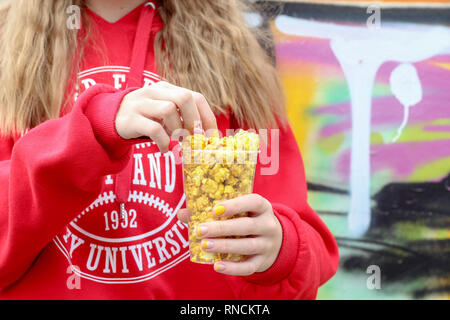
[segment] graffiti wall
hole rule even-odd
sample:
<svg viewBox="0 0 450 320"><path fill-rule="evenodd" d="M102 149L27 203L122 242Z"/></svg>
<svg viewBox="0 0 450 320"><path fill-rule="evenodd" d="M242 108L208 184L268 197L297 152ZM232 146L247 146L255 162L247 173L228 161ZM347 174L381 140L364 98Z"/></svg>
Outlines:
<svg viewBox="0 0 450 320"><path fill-rule="evenodd" d="M444 299L450 297L450 7L448 1L429 1L420 3L413 1L379 2L371 4L349 1L335 5L318 1L260 4L266 10L264 15L250 17L254 24L269 27L274 35L274 52L287 97L289 117L304 158L309 189L308 194L310 203L329 226L339 242L341 258L338 274L319 290L319 299Z"/></svg>

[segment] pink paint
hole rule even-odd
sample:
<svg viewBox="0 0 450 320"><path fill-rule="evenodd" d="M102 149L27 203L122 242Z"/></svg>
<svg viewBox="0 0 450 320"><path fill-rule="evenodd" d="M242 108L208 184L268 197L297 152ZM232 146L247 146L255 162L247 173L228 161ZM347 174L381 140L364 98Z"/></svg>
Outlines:
<svg viewBox="0 0 450 320"><path fill-rule="evenodd" d="M428 125L430 126L425 126L423 130L425 131L436 132L450 132L450 125Z"/></svg>
<svg viewBox="0 0 450 320"><path fill-rule="evenodd" d="M410 113L408 125L412 125L429 122L440 119L450 118L450 110L449 106L450 96L450 91L424 95L422 102L410 108ZM392 128L400 124L403 118L403 108L394 96L387 97L378 97L373 99L372 113L371 122L373 131L376 131L378 127L386 128L386 126L392 126ZM320 132L320 138L326 138L333 135L345 132L350 132L352 127L351 118L351 111L350 102L337 104L321 107L315 110L313 114L322 115L335 115L343 117L342 121L330 124L323 127Z"/></svg>
<svg viewBox="0 0 450 320"><path fill-rule="evenodd" d="M334 65L340 69L339 63L331 49L329 44L329 40L322 40L306 38L299 38L295 41L283 42L278 42L275 49L278 60L283 62L288 61L300 61L314 64L318 63L328 65ZM435 65L432 63L450 63L450 55L439 55L430 59L423 61L414 64L418 70L421 81L424 88L433 88L433 90L448 89L448 84L450 81L450 71ZM390 75L393 70L400 62L389 61L383 64L378 71L376 82L379 83L388 84Z"/></svg>
<svg viewBox="0 0 450 320"><path fill-rule="evenodd" d="M450 63L450 55L446 55L442 54L440 55L435 56L431 59L430 60L431 62L440 63L438 62L445 63Z"/></svg>
<svg viewBox="0 0 450 320"><path fill-rule="evenodd" d="M430 92L434 91L435 92L448 90L448 84L450 81L450 70L448 70L433 64L433 63L442 62L446 63L444 57L448 56L439 56L442 57L438 60L427 60L420 62L414 64L418 72L419 77L423 88ZM389 78L391 73L400 63L394 62L385 62L380 68L377 74L376 83L389 84Z"/></svg>
<svg viewBox="0 0 450 320"><path fill-rule="evenodd" d="M306 61L314 63L331 64L338 66L340 66L335 56L330 47L329 40L314 40L306 38L299 38L299 40L294 42L285 42L277 43L275 49L276 55L278 60L282 61L286 60L293 61Z"/></svg>
<svg viewBox="0 0 450 320"><path fill-rule="evenodd" d="M395 178L406 179L411 175L419 168L427 164L443 158L450 157L450 140L439 140L435 141L414 142L379 145L371 146L371 175L382 170L388 170L392 172ZM350 149L346 149L339 157L336 162L336 169L342 176L343 181L347 181L350 175ZM450 171L450 160L449 162L449 173Z"/></svg>

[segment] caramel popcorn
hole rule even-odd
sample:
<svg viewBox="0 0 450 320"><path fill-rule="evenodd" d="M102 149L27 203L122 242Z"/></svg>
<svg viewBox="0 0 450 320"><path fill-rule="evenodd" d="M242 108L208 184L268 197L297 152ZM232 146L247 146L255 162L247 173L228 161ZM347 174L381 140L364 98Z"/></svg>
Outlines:
<svg viewBox="0 0 450 320"><path fill-rule="evenodd" d="M225 217L215 217L212 208L221 201L238 197L252 192L254 175L259 144L259 136L255 133L240 130L233 136L220 138L217 132L210 137L200 134L196 134L186 137L182 142L183 157L184 187L187 200L187 206L192 213L191 219L189 223L189 234L191 257L192 262L212 264L218 261L240 261L245 257L235 254L217 253L209 253L202 250L201 241L196 232L199 224L210 221L230 219Z"/></svg>

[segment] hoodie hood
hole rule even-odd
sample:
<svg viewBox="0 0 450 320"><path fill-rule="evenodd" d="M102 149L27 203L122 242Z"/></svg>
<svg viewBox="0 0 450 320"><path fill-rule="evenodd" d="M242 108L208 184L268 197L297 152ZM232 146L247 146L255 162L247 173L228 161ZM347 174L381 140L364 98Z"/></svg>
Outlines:
<svg viewBox="0 0 450 320"><path fill-rule="evenodd" d="M153 42L156 34L162 27L162 22L157 12L159 5L158 1L146 1L115 22L110 22L104 19L90 9L87 9L89 15L96 25L96 30L101 33L106 43L110 43L108 40L109 36L113 35L117 36L117 30L122 28L127 38L124 44L132 45L131 53L129 56L129 71L126 82L122 86L129 88L139 88L144 86L144 71L147 64L147 60L153 57L149 57L150 46ZM126 213L126 205L130 192L133 166L131 160L128 165L123 171L116 175L115 194L116 194L122 219L123 219ZM107 52L108 57L112 56ZM105 51L109 51L107 46ZM135 37L132 38L133 32Z"/></svg>

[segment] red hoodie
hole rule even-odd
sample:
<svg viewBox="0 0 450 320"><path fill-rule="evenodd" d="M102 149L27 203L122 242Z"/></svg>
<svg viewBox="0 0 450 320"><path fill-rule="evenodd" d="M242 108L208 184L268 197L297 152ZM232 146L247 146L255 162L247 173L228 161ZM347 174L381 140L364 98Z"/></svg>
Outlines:
<svg viewBox="0 0 450 320"><path fill-rule="evenodd" d="M275 164L257 164L254 191L270 201L283 229L283 242L277 260L267 271L244 277L219 274L209 265L196 264L189 261L187 226L177 219L176 211L185 205L181 167L175 160L175 140L171 145L171 151L162 155L155 144L148 140L124 140L115 132L114 121L116 112L124 95L131 91L159 80L152 48L154 36L162 27L161 19L150 5L141 5L114 24L87 10L97 32L93 32L93 41L85 48L78 96L70 111L58 119L46 121L20 137L0 139L0 299L315 299L318 287L336 273L338 262L338 250L332 234L307 203L305 175L302 160L294 137L289 127L280 131L279 164L275 174L263 175L260 170ZM235 119L228 114L217 117L219 129L237 128ZM105 44L107 66L103 55L93 45ZM120 218L119 202L125 204L126 218Z"/></svg>

